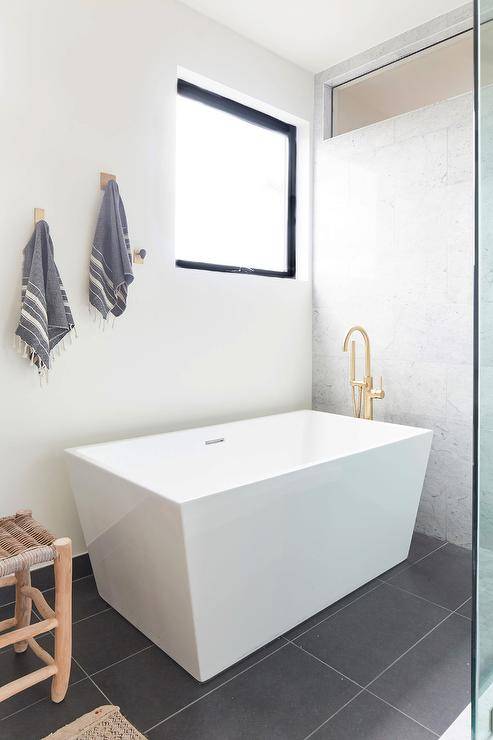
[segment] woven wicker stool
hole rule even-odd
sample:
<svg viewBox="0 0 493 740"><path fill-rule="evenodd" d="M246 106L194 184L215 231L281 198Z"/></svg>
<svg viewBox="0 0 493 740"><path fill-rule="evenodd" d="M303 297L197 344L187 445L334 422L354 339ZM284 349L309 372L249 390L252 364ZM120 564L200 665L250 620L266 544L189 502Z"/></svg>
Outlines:
<svg viewBox="0 0 493 740"><path fill-rule="evenodd" d="M0 633L11 630L5 634L0 634L0 649L13 644L16 653L23 653L29 647L46 666L0 687L0 702L52 676L51 697L54 702L62 701L66 693L71 669L72 553L71 539L65 538L57 539L33 519L30 511L19 511L13 516L0 518L0 587L16 586L15 613L14 617L0 621ZM30 566L54 561L55 587L55 610L53 611L39 590L31 587ZM54 629L55 645L53 657L36 642L35 637ZM32 601L42 617L42 621L31 624Z"/></svg>

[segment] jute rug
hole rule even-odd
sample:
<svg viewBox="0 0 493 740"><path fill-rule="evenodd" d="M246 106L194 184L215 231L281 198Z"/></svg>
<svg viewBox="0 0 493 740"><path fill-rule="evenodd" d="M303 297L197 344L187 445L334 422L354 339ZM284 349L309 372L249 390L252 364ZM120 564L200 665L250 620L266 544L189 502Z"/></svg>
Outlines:
<svg viewBox="0 0 493 740"><path fill-rule="evenodd" d="M52 734L43 739L46 740L146 740L144 736L133 727L119 711L119 707L111 705L104 705L86 714Z"/></svg>

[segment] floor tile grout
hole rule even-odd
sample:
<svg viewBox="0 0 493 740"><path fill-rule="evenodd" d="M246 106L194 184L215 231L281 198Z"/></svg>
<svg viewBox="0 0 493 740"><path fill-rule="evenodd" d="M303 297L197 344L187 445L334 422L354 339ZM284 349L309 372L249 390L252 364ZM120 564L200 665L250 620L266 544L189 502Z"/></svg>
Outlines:
<svg viewBox="0 0 493 740"><path fill-rule="evenodd" d="M449 618L453 612L451 613L413 645L409 648L383 671L379 674L367 684L363 685L358 682L322 659L295 643L290 641L292 645L340 675L345 679L358 686L361 690L353 699L360 695L364 690L373 696L419 725L437 737L440 737L435 731L421 723L420 721L411 715L406 714L405 712L371 691L368 687L375 681L389 668L397 662L423 639ZM321 726L316 728L315 732L332 718L328 718ZM314 733L310 733L305 740ZM346 705L351 702L352 698Z"/></svg>
<svg viewBox="0 0 493 740"><path fill-rule="evenodd" d="M365 688L365 691L374 697L409 719L416 723L435 736L440 738L440 735L436 732L422 723L413 716L408 714L381 697L377 695L367 688Z"/></svg>
<svg viewBox="0 0 493 740"><path fill-rule="evenodd" d="M382 675L399 661L434 631L439 627L453 615L454 612L450 613L443 619L406 650L388 666L370 681L365 687L366 689L372 684L379 679Z"/></svg>
<svg viewBox="0 0 493 740"><path fill-rule="evenodd" d="M430 600L422 596L400 586L398 586L389 582L383 582L387 584L386 585L390 586L395 589L407 594L415 597L429 604L437 607L442 609L450 614L454 614L454 610L448 608L436 602Z"/></svg>
<svg viewBox="0 0 493 740"><path fill-rule="evenodd" d="M131 654L109 665L99 669L87 675L95 676L101 673L142 653L147 651L156 646L154 644L150 644Z"/></svg>
<svg viewBox="0 0 493 740"><path fill-rule="evenodd" d="M88 679L99 691L110 704L112 703L98 684L93 679L93 677L104 671L153 647L153 645L151 644L140 650L93 673L94 674L89 674L78 660L72 655L72 660L83 673L83 677L69 684L69 688L74 686ZM44 697L39 699L31 704L21 708L2 718L0 718L0 722L28 709L33 706L48 699L48 697ZM51 631L45 634L55 637Z"/></svg>
<svg viewBox="0 0 493 740"><path fill-rule="evenodd" d="M87 578L93 577L94 579L94 574L92 573L87 575L86 575L72 581L72 585ZM11 601L4 604L0 604L0 609L5 608L3 607L11 606L15 605L15 600ZM44 594L50 591L54 591L54 586L51 586L48 588L40 591Z"/></svg>
<svg viewBox="0 0 493 740"><path fill-rule="evenodd" d="M38 704L49 700L49 696L45 696L40 698L28 705L20 708L9 714L4 717L0 718L0 722L8 719ZM69 683L69 689L85 681L89 678L78 662L72 657L72 659L83 673L84 675L76 681ZM51 633L46 633L51 635Z"/></svg>
<svg viewBox="0 0 493 740"><path fill-rule="evenodd" d="M470 621L472 621L472 617L468 617L468 616L464 614L460 614L458 610L464 607L472 598L471 596L461 604L460 604L454 612L454 614L458 614L457 615L469 620Z"/></svg>
<svg viewBox="0 0 493 740"><path fill-rule="evenodd" d="M39 699L38 699L30 704L15 711L6 716L1 718L0 722L2 722L26 710L31 708L36 705L47 700L48 697L43 697Z"/></svg>
<svg viewBox="0 0 493 740"><path fill-rule="evenodd" d="M145 731L144 734L146 734L170 719L184 711L190 707L213 693L261 663L276 654L281 650L285 648L291 643L287 640L286 643L246 668L212 689L208 692L176 711L156 723Z"/></svg>
<svg viewBox="0 0 493 740"><path fill-rule="evenodd" d="M396 577L402 573L407 571L408 569L421 562L449 544L451 544L446 541L433 550L417 560L409 564L404 568L393 576L388 579L383 579L379 576L378 579L385 583L391 582L392 578Z"/></svg>
<svg viewBox="0 0 493 740"><path fill-rule="evenodd" d="M370 589L345 605L341 607L332 613L315 624L308 628L304 631L296 635L293 639L297 639L301 637L311 630L315 628L353 604L382 586L385 582L380 582ZM291 642L290 638L284 637L288 642ZM292 631L293 630L288 630L288 633ZM329 606L325 608L330 608L331 604ZM297 629L295 627L291 629Z"/></svg>
<svg viewBox="0 0 493 740"><path fill-rule="evenodd" d="M344 709L363 693L365 689L362 689L338 709L331 715L322 723L311 731L303 740L308 740L324 726L330 722L338 713Z"/></svg>
<svg viewBox="0 0 493 740"><path fill-rule="evenodd" d="M445 610L450 614L455 613L454 611L442 605L432 601L401 587L391 583L391 579L385 580L377 577L379 584L374 587L347 604L310 627L306 630L296 635L293 639L298 639L314 628L319 626L323 623L365 596L371 593L378 588L384 585L388 585L403 592L407 593L430 604ZM449 543L445 542L434 550L408 566L411 567L420 562L444 547ZM408 568L405 568L397 575L408 570ZM289 638L285 638L290 642ZM461 608L462 604L457 609Z"/></svg>
<svg viewBox="0 0 493 740"><path fill-rule="evenodd" d="M114 704L113 703L104 692L96 683L79 662L72 656L72 660L73 659L75 663L83 673L87 679L91 682L102 695L106 700L109 704Z"/></svg>
<svg viewBox="0 0 493 740"><path fill-rule="evenodd" d="M458 617L468 621L468 622L472 622L472 618L469 617L460 613L456 611L452 613L452 614Z"/></svg>
<svg viewBox="0 0 493 740"><path fill-rule="evenodd" d="M112 610L112 607L109 606L105 608L92 614L86 616L74 621L72 624L73 626L87 620L99 615L100 615Z"/></svg>
<svg viewBox="0 0 493 740"><path fill-rule="evenodd" d="M301 646L293 642L291 642L292 645L309 656L322 664L337 673L344 678L357 686L362 689L366 688L365 686L359 683L354 679L351 678L338 669L331 665L325 661Z"/></svg>
<svg viewBox="0 0 493 740"><path fill-rule="evenodd" d="M389 669L395 664L448 619L456 612L450 612L447 616L431 629L412 645L375 677L370 682L365 685L361 684L354 679L333 666L296 643L289 641L292 645L296 647L334 671L346 679L380 699L385 703L403 714L406 714L402 711L377 695L373 693L369 687ZM411 716L409 717L419 724L422 724L417 720ZM421 725L431 732L435 732L428 727Z"/></svg>

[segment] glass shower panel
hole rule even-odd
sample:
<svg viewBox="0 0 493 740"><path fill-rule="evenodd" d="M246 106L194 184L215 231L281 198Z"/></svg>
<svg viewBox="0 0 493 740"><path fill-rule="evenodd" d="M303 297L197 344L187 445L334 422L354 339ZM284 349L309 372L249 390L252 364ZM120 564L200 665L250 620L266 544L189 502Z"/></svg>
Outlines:
<svg viewBox="0 0 493 740"><path fill-rule="evenodd" d="M476 600L476 616L474 632L473 727L475 740L485 740L493 737L492 711L493 707L493 0L478 0L477 35L477 119L478 137L477 160L477 194L476 303L476 328L477 332L476 355L477 404L475 429L477 436L477 505L475 534Z"/></svg>

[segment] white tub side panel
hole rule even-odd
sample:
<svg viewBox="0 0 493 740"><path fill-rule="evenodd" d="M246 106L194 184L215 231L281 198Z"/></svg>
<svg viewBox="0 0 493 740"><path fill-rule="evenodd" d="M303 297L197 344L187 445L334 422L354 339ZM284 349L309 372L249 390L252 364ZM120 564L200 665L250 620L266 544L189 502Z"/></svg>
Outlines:
<svg viewBox="0 0 493 740"><path fill-rule="evenodd" d="M69 455L69 467L71 482L99 593L116 610L192 674L198 675L196 640L190 597L189 583L180 507L138 486L78 457Z"/></svg>
<svg viewBox="0 0 493 740"><path fill-rule="evenodd" d="M409 548L431 443L431 433L345 458L185 504L182 508L200 667L199 680L206 680L266 643L406 558Z"/></svg>

